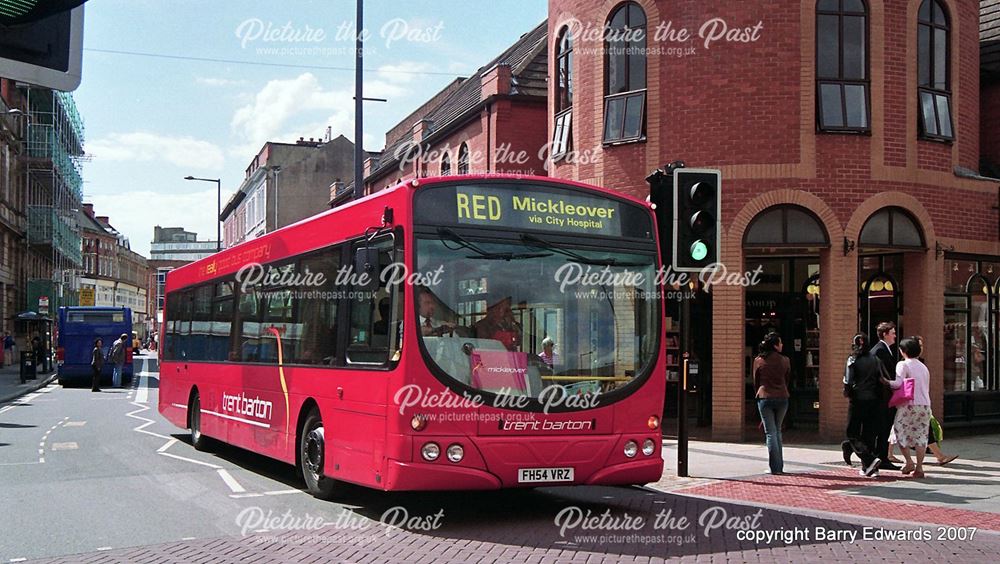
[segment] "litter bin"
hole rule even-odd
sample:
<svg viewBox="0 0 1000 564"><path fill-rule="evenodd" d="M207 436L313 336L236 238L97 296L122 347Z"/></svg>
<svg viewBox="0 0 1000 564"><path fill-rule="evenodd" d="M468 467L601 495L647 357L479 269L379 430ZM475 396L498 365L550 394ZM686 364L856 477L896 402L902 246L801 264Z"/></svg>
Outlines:
<svg viewBox="0 0 1000 564"><path fill-rule="evenodd" d="M37 377L36 368L35 355L33 351L22 351L20 361L20 380L23 385L28 379L34 379Z"/></svg>

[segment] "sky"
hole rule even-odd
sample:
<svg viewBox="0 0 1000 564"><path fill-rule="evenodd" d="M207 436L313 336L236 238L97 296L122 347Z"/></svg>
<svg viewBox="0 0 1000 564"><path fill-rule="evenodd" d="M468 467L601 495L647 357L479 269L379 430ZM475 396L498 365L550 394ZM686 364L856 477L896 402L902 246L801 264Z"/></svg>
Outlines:
<svg viewBox="0 0 1000 564"><path fill-rule="evenodd" d="M327 128L354 141L354 46L355 2L344 0L91 0L86 3L82 83L73 95L85 124L84 201L94 203L96 214L109 216L112 225L130 239L132 249L148 257L154 226L183 227L198 234L199 240L216 239L216 183L182 180L186 176L221 178L223 205L242 182L246 167L266 141L293 142L300 137L323 137ZM388 102L365 102L364 149L381 150L386 132L457 76L469 76L546 18L546 0L501 0L494 2L443 0L369 0L365 2L365 97L387 98Z"/></svg>

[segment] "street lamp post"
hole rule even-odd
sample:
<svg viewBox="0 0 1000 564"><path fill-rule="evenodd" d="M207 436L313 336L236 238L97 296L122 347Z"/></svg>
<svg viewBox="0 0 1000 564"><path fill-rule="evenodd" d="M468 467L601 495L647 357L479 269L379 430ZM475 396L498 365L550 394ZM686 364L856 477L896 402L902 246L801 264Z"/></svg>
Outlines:
<svg viewBox="0 0 1000 564"><path fill-rule="evenodd" d="M221 249L221 179L213 179L193 177L189 175L183 178L189 180L211 182L215 182L217 185L217 213L215 217L217 225L217 252L222 250Z"/></svg>

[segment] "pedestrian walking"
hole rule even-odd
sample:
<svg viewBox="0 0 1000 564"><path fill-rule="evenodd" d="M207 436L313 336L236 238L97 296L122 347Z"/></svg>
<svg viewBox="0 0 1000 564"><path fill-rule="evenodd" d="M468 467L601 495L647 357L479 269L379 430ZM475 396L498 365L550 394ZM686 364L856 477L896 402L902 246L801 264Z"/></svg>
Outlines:
<svg viewBox="0 0 1000 564"><path fill-rule="evenodd" d="M104 362L103 349L102 351L103 344L102 340L99 338L94 341L94 348L92 352L92 359L91 363L92 373L92 392L99 392L101 391L99 387L101 371L102 371Z"/></svg>
<svg viewBox="0 0 1000 564"><path fill-rule="evenodd" d="M866 334L860 333L853 338L852 354L848 357L844 380L844 395L849 398L848 423L846 431L847 440L842 443L843 456L846 463L851 466L851 456L856 453L862 461L861 475L871 477L877 477L881 460L874 454L876 436L881 423L881 413L880 406L884 392L880 372L880 362L871 352Z"/></svg>
<svg viewBox="0 0 1000 564"><path fill-rule="evenodd" d="M783 459L781 429L788 407L788 384L790 373L790 363L788 358L781 354L783 346L780 334L773 332L768 334L760 344L759 353L754 361L753 370L753 377L758 407L766 436L770 473L777 475L783 474Z"/></svg>
<svg viewBox="0 0 1000 564"><path fill-rule="evenodd" d="M9 332L5 332L3 339L4 359L3 366L11 366L14 362L14 349L15 343L14 339Z"/></svg>
<svg viewBox="0 0 1000 564"><path fill-rule="evenodd" d="M943 466L957 459L958 455L948 455L944 454L939 445L943 432L938 422L935 418L932 412L930 419L930 424L928 430L928 451L935 456L939 465ZM894 444L890 444L888 455L891 462L898 463L902 461L895 459L893 451ZM924 349L924 342L922 337L918 335L914 337L920 346L922 353ZM921 356L917 359L926 365L925 359Z"/></svg>
<svg viewBox="0 0 1000 564"><path fill-rule="evenodd" d="M913 398L898 407L893 426L898 444L907 463L902 470L903 475L913 474L914 478L924 478L923 463L927 446L927 431L929 427L931 414L929 391L929 372L924 364L918 360L921 350L918 341L914 338L905 338L900 343L899 348L904 360L897 365L896 377L893 381L882 376L882 382L894 389L898 389L904 385L904 380L913 379ZM916 451L916 464L914 464L910 453L911 449Z"/></svg>
<svg viewBox="0 0 1000 564"><path fill-rule="evenodd" d="M126 360L126 350L128 346L129 335L123 333L116 342L112 346L109 356L109 360L113 365L113 370L112 383L113 387L117 388L121 387L124 369L124 365Z"/></svg>
<svg viewBox="0 0 1000 564"><path fill-rule="evenodd" d="M888 405L891 394L883 389L883 399L879 406L880 423L875 441L875 454L881 461L879 466L880 470L899 470L899 467L891 463L888 458L888 451L895 418L896 410ZM890 380L894 378L896 373L897 357L893 349L896 342L896 328L893 322L880 322L875 329L879 342L873 346L871 352L881 363L884 377Z"/></svg>

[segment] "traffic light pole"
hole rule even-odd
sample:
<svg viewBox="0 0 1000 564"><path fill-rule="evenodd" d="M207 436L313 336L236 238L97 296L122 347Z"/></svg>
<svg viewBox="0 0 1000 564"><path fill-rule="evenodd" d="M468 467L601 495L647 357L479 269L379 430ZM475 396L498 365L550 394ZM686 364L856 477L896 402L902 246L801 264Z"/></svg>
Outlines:
<svg viewBox="0 0 1000 564"><path fill-rule="evenodd" d="M681 370L678 386L678 416L677 439L677 477L688 477L688 442L687 419L687 402L690 354L690 303L685 291L682 295L679 316Z"/></svg>

